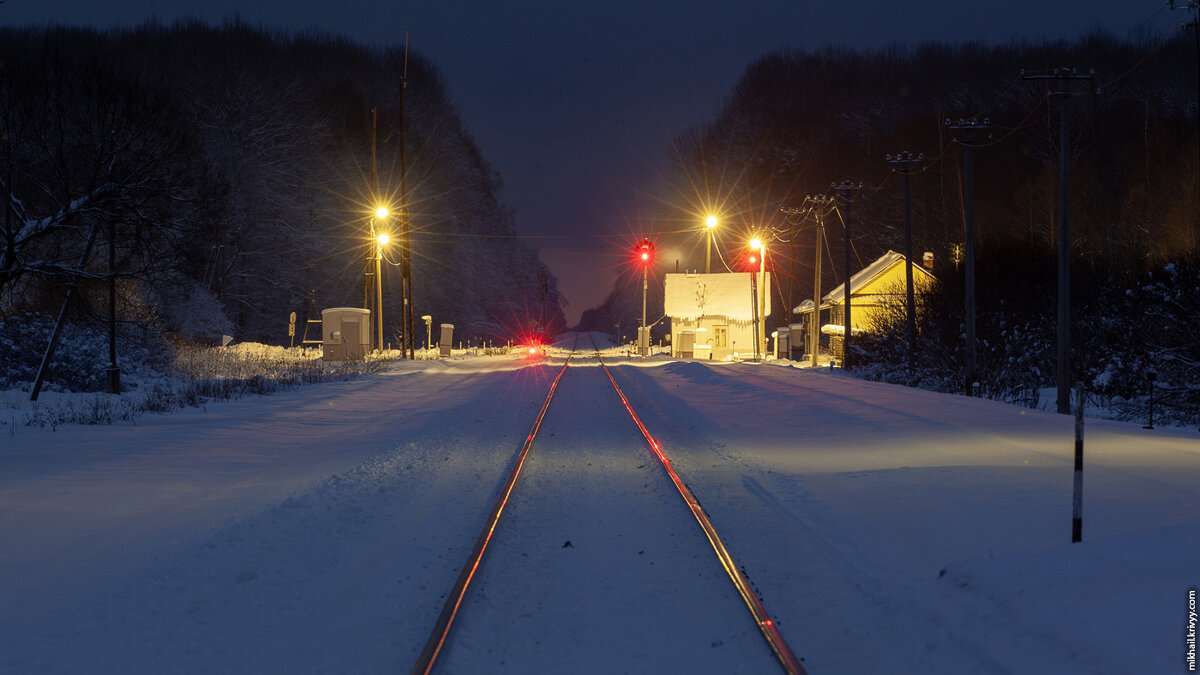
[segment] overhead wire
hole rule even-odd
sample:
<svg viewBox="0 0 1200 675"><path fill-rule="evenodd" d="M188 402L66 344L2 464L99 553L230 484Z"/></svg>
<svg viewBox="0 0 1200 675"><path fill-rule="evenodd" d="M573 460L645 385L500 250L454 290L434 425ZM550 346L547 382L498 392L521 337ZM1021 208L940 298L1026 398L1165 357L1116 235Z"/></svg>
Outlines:
<svg viewBox="0 0 1200 675"><path fill-rule="evenodd" d="M718 257L722 264L728 272L732 273L733 271L723 257L720 250L720 246L716 245L715 236L714 237L713 243L713 247L718 252Z"/></svg>

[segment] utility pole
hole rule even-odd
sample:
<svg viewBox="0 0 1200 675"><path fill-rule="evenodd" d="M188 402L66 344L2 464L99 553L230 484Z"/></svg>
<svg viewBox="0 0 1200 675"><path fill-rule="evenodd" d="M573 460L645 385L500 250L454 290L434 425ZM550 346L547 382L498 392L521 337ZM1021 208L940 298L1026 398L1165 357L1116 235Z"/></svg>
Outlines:
<svg viewBox="0 0 1200 675"><path fill-rule="evenodd" d="M402 282L403 306L401 348L402 352L407 348L407 358L411 360L415 359L415 348L413 336L412 246L411 227L407 181L408 168L405 153L405 117L404 94L407 84L408 35L406 30L404 63L399 90L399 140L401 195L401 213L400 218L401 234L400 267Z"/></svg>
<svg viewBox="0 0 1200 675"><path fill-rule="evenodd" d="M821 262L822 244L824 237L824 213L821 209L828 205L832 201L829 196L822 194L806 197L806 202L813 205L817 225L816 236L814 275L814 292L812 321L810 327L810 338L811 350L810 365L814 367L819 366L819 327L821 288Z"/></svg>
<svg viewBox="0 0 1200 675"><path fill-rule="evenodd" d="M802 207L798 208L781 207L782 212L789 215L814 215L817 226L816 231L815 262L814 268L813 311L809 327L809 339L811 351L810 360L810 366L818 366L820 301L821 295L821 264L822 244L824 237L824 216L831 211L830 206L834 204L835 198L826 194L806 195Z"/></svg>
<svg viewBox="0 0 1200 675"><path fill-rule="evenodd" d="M378 197L375 155L376 131L376 108L372 107L371 112L371 120L369 141L370 195L371 202L370 207L372 214L369 221L369 244L366 257L363 276L364 282L364 293L363 308L370 312L370 325L367 332L368 347L369 351L373 349L375 340L375 323L378 318L374 297L375 282L374 271L377 231L376 233L374 211L378 204Z"/></svg>
<svg viewBox="0 0 1200 675"><path fill-rule="evenodd" d="M844 328L842 369L848 369L851 365L851 339L852 333L851 308L851 279L852 275L851 264L850 205L853 199L862 189L864 183L845 180L840 183L831 183L831 188L837 197L841 197L846 205L845 210L842 214L842 222L844 230L844 267L845 271L844 294Z"/></svg>
<svg viewBox="0 0 1200 675"><path fill-rule="evenodd" d="M759 362L760 358L759 351L760 343L760 318L758 274L752 271L750 279L751 283L752 337L754 345L754 360Z"/></svg>
<svg viewBox="0 0 1200 675"><path fill-rule="evenodd" d="M1192 11L1192 21L1183 25L1181 29L1193 31L1196 48L1198 73L1197 86L1198 101L1200 98L1200 0L1188 0L1185 8L1176 5L1183 4L1175 0L1169 0L1170 9L1186 9ZM1197 108L1198 144L1197 151L1198 164L1196 177L1194 181L1194 189L1200 196L1200 104Z"/></svg>
<svg viewBox="0 0 1200 675"><path fill-rule="evenodd" d="M382 309L382 273L381 266L383 242L381 238L377 237L374 241L375 254L376 302L377 313L376 317L377 333L377 348L382 355L385 348Z"/></svg>
<svg viewBox="0 0 1200 675"><path fill-rule="evenodd" d="M381 354L384 349L384 337L382 311L382 280L381 271L382 246L379 240L380 233L375 226L378 219L380 203L376 164L377 116L377 108L371 108L371 129L370 160L372 203L373 216L371 220L371 236L372 256L374 260L374 299L371 310L376 328L375 347Z"/></svg>
<svg viewBox="0 0 1200 675"><path fill-rule="evenodd" d="M964 146L964 174L965 282L965 306L964 319L966 336L964 372L965 391L968 396L975 396L976 360L975 254L972 150L976 143L976 133L986 132L990 124L990 118L984 118L981 122L975 118L952 121L948 117L945 121L947 129L958 132L952 140ZM988 133L985 138L990 139L992 134Z"/></svg>
<svg viewBox="0 0 1200 675"><path fill-rule="evenodd" d="M116 249L115 241L116 235L115 219L110 216L108 224L108 276L109 316L108 320L110 365L106 372L106 393L121 394L120 377L120 370L117 364L116 331Z"/></svg>
<svg viewBox="0 0 1200 675"><path fill-rule="evenodd" d="M718 218L714 215L708 215L705 220L706 250L706 259L705 274L711 274L711 250L713 242L715 239L715 234L714 230L718 223Z"/></svg>
<svg viewBox="0 0 1200 675"><path fill-rule="evenodd" d="M1057 320L1056 409L1059 414L1071 413L1070 334L1070 245L1069 222L1070 139L1069 130L1069 96L1080 93L1077 86L1072 92L1072 83L1086 82L1089 90L1094 79L1094 70L1082 75L1074 68L1056 68L1047 73L1028 73L1021 71L1022 79L1054 81L1047 93L1052 97L1059 96L1060 124L1058 260L1058 307Z"/></svg>
<svg viewBox="0 0 1200 675"><path fill-rule="evenodd" d="M912 173L924 160L924 154L914 155L906 150L896 155L885 155L886 161L892 165L892 171L903 175L904 195L904 253L906 260L906 327L905 331L907 355L911 366L915 341L915 299L913 269L913 255L911 209L911 191L910 178Z"/></svg>
<svg viewBox="0 0 1200 675"><path fill-rule="evenodd" d="M539 326L542 340L545 341L546 337L545 306L548 290L548 277L544 268L538 271L538 285L541 301L541 309L539 322Z"/></svg>
<svg viewBox="0 0 1200 675"><path fill-rule="evenodd" d="M79 279L89 256L99 228L99 220L94 221L77 265L71 276L71 280L66 292L55 326L51 334L50 340L36 375L29 401L37 401L48 370L50 361L59 341L70 302L79 284Z"/></svg>

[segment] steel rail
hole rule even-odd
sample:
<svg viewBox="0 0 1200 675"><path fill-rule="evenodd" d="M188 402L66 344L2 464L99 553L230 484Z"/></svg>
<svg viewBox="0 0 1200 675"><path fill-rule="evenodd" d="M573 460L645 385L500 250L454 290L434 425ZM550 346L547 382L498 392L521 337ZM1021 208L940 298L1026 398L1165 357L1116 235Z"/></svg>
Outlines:
<svg viewBox="0 0 1200 675"><path fill-rule="evenodd" d="M447 639L452 625L464 598L469 584L479 567L503 511L513 490L523 465L549 407L560 380L567 369L574 354L574 348L550 386L549 392L515 461L507 481L484 526L466 563L449 595L436 623L418 660L412 671L413 674L427 675L432 669L435 661Z"/></svg>
<svg viewBox="0 0 1200 675"><path fill-rule="evenodd" d="M787 673L793 675L806 675L805 670L786 642L747 579L734 560L696 497L674 469L670 461L634 410L610 371L601 359L600 364L620 398L625 408L647 441L651 450L670 477L704 532L720 562L750 610L764 637Z"/></svg>

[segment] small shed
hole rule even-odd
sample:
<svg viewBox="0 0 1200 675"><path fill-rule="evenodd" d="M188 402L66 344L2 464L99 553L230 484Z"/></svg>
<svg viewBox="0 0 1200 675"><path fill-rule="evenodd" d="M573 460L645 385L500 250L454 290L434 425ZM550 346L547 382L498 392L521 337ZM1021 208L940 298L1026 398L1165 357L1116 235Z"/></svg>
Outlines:
<svg viewBox="0 0 1200 675"><path fill-rule="evenodd" d="M345 307L322 309L322 359L327 360L362 360L370 350L370 311L366 309Z"/></svg>
<svg viewBox="0 0 1200 675"><path fill-rule="evenodd" d="M444 323L440 324L439 347L439 355L444 358L450 357L452 354L453 334L454 326L453 324Z"/></svg>

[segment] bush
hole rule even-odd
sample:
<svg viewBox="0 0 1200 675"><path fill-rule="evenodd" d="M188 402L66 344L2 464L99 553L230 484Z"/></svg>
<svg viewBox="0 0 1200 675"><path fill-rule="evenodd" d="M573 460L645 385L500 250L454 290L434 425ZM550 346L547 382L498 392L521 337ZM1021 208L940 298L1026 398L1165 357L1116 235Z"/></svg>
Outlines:
<svg viewBox="0 0 1200 675"><path fill-rule="evenodd" d="M1155 418L1166 423L1200 425L1200 279L1200 266L1168 265L1126 285L1085 272L1073 299L1072 346L1072 372L1094 403L1118 419L1145 419L1148 414L1150 382L1146 374L1155 372ZM976 325L976 379L979 396L1035 408L1042 406L1038 390L1056 386L1056 295L1052 286L1034 281L1015 292L1001 284L980 284ZM965 339L961 279L948 279L919 298L918 335L910 358L906 348L904 304L899 298L887 305L885 318L873 331L853 342L858 358L854 372L859 377L946 392L966 392L962 371Z"/></svg>
<svg viewBox="0 0 1200 675"><path fill-rule="evenodd" d="M102 331L79 325L66 325L47 376L45 391L58 393L39 402L20 401L2 425L20 423L28 426L53 427L63 424L109 424L119 420L130 420L146 412L166 412L184 407L202 406L209 402L271 393L313 383L340 381L383 370L388 362L380 357L363 361L327 362L320 359L320 350L276 347L247 343L224 348L181 344L173 347L164 341L148 338L123 340L119 347L123 394L116 396L96 393L104 388L108 359L107 336ZM4 319L0 336L0 388L30 390L54 324L47 316L27 315Z"/></svg>

